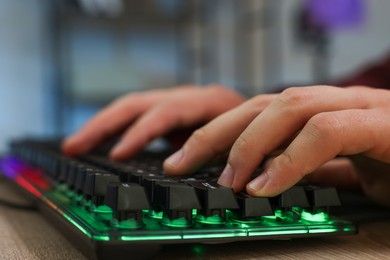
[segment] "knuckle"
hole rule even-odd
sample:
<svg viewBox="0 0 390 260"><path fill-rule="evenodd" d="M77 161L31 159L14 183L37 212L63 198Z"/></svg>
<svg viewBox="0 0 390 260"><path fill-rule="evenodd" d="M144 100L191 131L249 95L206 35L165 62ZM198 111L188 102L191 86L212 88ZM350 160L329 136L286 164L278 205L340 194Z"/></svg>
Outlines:
<svg viewBox="0 0 390 260"><path fill-rule="evenodd" d="M154 110L156 114L163 116L164 119L169 118L175 118L183 114L183 111L187 108L184 100L176 99L170 99L168 100L164 100L154 105L153 110Z"/></svg>
<svg viewBox="0 0 390 260"><path fill-rule="evenodd" d="M259 113L263 111L270 103L272 99L272 97L268 95L257 95L246 102L245 104L254 110L254 112L258 114Z"/></svg>
<svg viewBox="0 0 390 260"><path fill-rule="evenodd" d="M276 102L283 106L291 107L292 106L297 106L307 102L310 98L309 91L307 91L307 88L301 87L292 87L285 90L280 94L276 97Z"/></svg>
<svg viewBox="0 0 390 260"><path fill-rule="evenodd" d="M211 92L219 97L224 97L224 98L235 102L236 103L240 103L245 99L242 97L237 93L231 89L220 84L211 84L206 87L206 92L207 90Z"/></svg>
<svg viewBox="0 0 390 260"><path fill-rule="evenodd" d="M296 175L296 179L301 179L311 172L307 170L304 165L302 165L293 153L286 150L286 151L281 154L278 158L280 164L282 165L283 169L289 169L289 173Z"/></svg>
<svg viewBox="0 0 390 260"><path fill-rule="evenodd" d="M309 134L316 138L324 138L328 139L336 136L342 133L344 126L342 122L338 116L334 113L321 113L314 116L308 121L307 126Z"/></svg>
<svg viewBox="0 0 390 260"><path fill-rule="evenodd" d="M233 147L230 154L232 158L237 157L241 154L245 154L244 155L250 150L250 143L246 137L242 135L240 135L235 142Z"/></svg>
<svg viewBox="0 0 390 260"><path fill-rule="evenodd" d="M208 132L203 127L194 131L190 138L191 141L195 143L205 144L208 143Z"/></svg>
<svg viewBox="0 0 390 260"><path fill-rule="evenodd" d="M162 104L157 104L151 111L149 114L155 120L154 125L154 127L158 128L158 126L164 128L164 126L169 126L169 128L172 128L180 126L184 123L181 121L183 121L177 108L175 108L174 104L166 103L160 103Z"/></svg>
<svg viewBox="0 0 390 260"><path fill-rule="evenodd" d="M139 98L141 96L146 95L140 92L131 92L118 98L117 100L131 100L137 98Z"/></svg>
<svg viewBox="0 0 390 260"><path fill-rule="evenodd" d="M202 149L193 149L197 151L201 151L206 154L207 154L212 157L218 156L219 155L224 152L224 149L219 146L218 144L211 142L211 139L209 131L203 127L202 127L193 132L193 133L189 139L188 142L186 142L185 146L193 148L197 147Z"/></svg>
<svg viewBox="0 0 390 260"><path fill-rule="evenodd" d="M229 89L225 87L222 85L217 83L213 83L208 85L207 84L207 88L211 90L213 90L219 92L224 92Z"/></svg>
<svg viewBox="0 0 390 260"><path fill-rule="evenodd" d="M294 157L290 152L286 151L283 152L283 153L279 155L279 160L283 165L283 167L285 167L289 169L294 168L296 168L296 164L294 158Z"/></svg>
<svg viewBox="0 0 390 260"><path fill-rule="evenodd" d="M143 95L140 93L133 92L119 97L114 100L111 104L112 105L123 107L131 107L133 103L133 101L141 97Z"/></svg>
<svg viewBox="0 0 390 260"><path fill-rule="evenodd" d="M163 100L156 104L154 109L162 114L169 114L169 113L177 111L179 106L181 102L179 99L169 99L167 100Z"/></svg>

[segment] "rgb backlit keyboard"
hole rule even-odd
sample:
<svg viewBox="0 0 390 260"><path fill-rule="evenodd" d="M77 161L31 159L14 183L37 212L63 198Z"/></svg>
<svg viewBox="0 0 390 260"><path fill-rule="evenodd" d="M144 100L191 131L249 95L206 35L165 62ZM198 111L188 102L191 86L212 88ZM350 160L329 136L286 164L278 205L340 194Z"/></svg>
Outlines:
<svg viewBox="0 0 390 260"><path fill-rule="evenodd" d="M29 139L12 142L10 155L1 159L1 172L30 195L36 198L41 209L58 228L83 252L88 256L101 259L127 257L131 254L143 257L154 256L163 244L196 243L217 243L237 241L352 234L357 233L357 228L349 221L336 219L329 214L329 208L340 205L340 200L335 188L299 184L273 198L253 197L245 193L234 193L231 189L220 186L216 181L221 171L221 166L212 166L200 170L190 176L171 177L164 174L161 166L166 154L159 152L143 152L126 162L111 162L103 153L98 152L76 158L69 158L62 155L59 149L59 142Z"/></svg>

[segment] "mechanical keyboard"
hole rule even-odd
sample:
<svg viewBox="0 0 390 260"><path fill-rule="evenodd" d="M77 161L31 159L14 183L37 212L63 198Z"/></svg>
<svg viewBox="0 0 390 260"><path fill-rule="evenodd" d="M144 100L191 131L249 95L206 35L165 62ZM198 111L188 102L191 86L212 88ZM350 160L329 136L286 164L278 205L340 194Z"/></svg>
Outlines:
<svg viewBox="0 0 390 260"><path fill-rule="evenodd" d="M358 228L349 221L333 217L329 212L330 207L341 205L336 188L301 183L273 198L253 197L243 192L235 194L231 189L217 185L217 179L222 169L220 164L206 167L189 176L166 176L162 169L162 160L168 156L163 152L144 151L128 161L122 162L115 162L108 159L104 149L76 158L69 158L60 153L60 141L25 139L12 142L9 155L2 158L0 165L1 172L30 196L35 198L40 209L53 224L57 226L70 241L87 256L99 259L136 257L147 258L156 255L163 244L200 243L219 243L249 240L276 239L286 239L301 237L355 234Z"/></svg>

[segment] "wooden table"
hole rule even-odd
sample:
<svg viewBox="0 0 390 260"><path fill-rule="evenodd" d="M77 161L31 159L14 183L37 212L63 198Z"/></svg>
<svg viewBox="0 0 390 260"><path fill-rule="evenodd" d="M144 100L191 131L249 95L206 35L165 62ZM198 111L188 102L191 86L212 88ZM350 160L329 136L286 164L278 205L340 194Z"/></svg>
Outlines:
<svg viewBox="0 0 390 260"><path fill-rule="evenodd" d="M379 210L375 216L362 218L359 225L360 231L358 235L315 238L302 238L290 240L256 241L211 245L198 244L194 245L174 245L164 246L161 252L155 259L279 259L390 259L390 219L386 210ZM0 259L87 259L79 252L63 237L59 231L50 225L38 211L16 209L0 205ZM14 201L18 203L29 203L24 197L19 194L4 179L0 179L0 198Z"/></svg>

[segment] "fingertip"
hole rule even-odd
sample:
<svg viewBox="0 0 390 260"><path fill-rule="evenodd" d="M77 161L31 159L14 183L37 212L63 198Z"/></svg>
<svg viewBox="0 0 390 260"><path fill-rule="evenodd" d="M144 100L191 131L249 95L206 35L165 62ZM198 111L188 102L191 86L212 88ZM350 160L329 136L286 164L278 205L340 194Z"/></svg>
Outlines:
<svg viewBox="0 0 390 260"><path fill-rule="evenodd" d="M88 152L94 147L96 146L96 142L95 142L91 139L87 138L79 133L77 133L73 135L68 137L62 142L61 149L64 154L68 156L75 156L87 153Z"/></svg>
<svg viewBox="0 0 390 260"><path fill-rule="evenodd" d="M268 196L271 194L267 194L266 190L264 189L266 185L269 181L269 174L266 172L264 172L261 174L256 178L251 181L246 185L246 189L248 193L249 194L253 196Z"/></svg>
<svg viewBox="0 0 390 260"><path fill-rule="evenodd" d="M262 195L257 193L259 192L258 191L253 189L249 184L249 182L246 186L246 191L249 195L257 197Z"/></svg>
<svg viewBox="0 0 390 260"><path fill-rule="evenodd" d="M258 190L248 183L246 186L246 192L250 195L256 197L273 197L281 193L282 192L277 191L274 189L268 187L264 187L264 188Z"/></svg>
<svg viewBox="0 0 390 260"><path fill-rule="evenodd" d="M190 155L183 150L185 149L182 148L170 156L164 161L163 166L165 172L169 175L180 175L189 174L193 173L203 165L203 163L199 160L193 160L193 158L189 157Z"/></svg>
<svg viewBox="0 0 390 260"><path fill-rule="evenodd" d="M181 162L184 156L184 152L183 149L180 149L174 153L165 160L165 164L168 165L175 167L176 166Z"/></svg>
<svg viewBox="0 0 390 260"><path fill-rule="evenodd" d="M233 183L234 175L234 170L231 166L230 164L227 164L225 168L222 172L218 180L218 184L222 185L222 186L231 188Z"/></svg>
<svg viewBox="0 0 390 260"><path fill-rule="evenodd" d="M119 161L123 160L127 157L126 154L126 148L122 143L118 143L114 148L113 147L109 154L109 158L113 160Z"/></svg>
<svg viewBox="0 0 390 260"><path fill-rule="evenodd" d="M144 146L143 143L132 142L132 140L128 140L122 139L124 140L119 141L111 150L108 155L110 159L117 161L121 161L126 160L130 158L135 155L138 151L142 150Z"/></svg>
<svg viewBox="0 0 390 260"><path fill-rule="evenodd" d="M77 141L74 136L70 136L63 141L61 145L61 149L64 154L68 156L73 156L77 154Z"/></svg>
<svg viewBox="0 0 390 260"><path fill-rule="evenodd" d="M166 159L163 163L163 167L167 174L172 175L178 175L184 172L181 170L182 162L184 157L184 153L183 149L180 149L174 153Z"/></svg>
<svg viewBox="0 0 390 260"><path fill-rule="evenodd" d="M166 174L169 175L173 176L178 175L180 175L180 171L179 173L175 167L172 167L172 165L165 163L165 160L163 164L163 169Z"/></svg>

